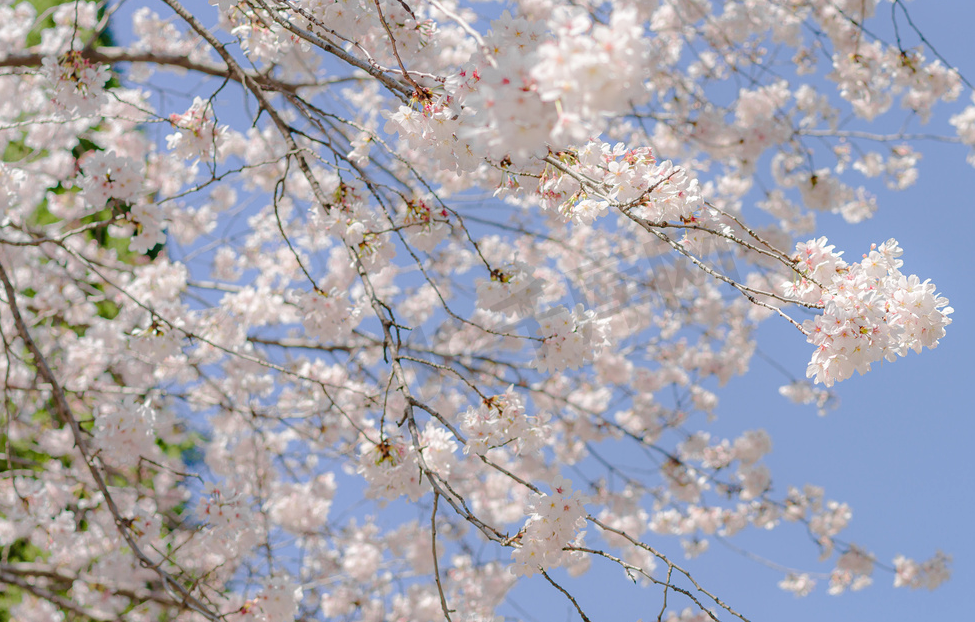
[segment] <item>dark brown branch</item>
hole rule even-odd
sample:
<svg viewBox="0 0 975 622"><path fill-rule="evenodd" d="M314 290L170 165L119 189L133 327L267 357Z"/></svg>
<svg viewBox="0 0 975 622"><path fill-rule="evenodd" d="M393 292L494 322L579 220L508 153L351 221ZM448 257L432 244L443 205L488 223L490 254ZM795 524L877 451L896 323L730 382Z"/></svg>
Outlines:
<svg viewBox="0 0 975 622"><path fill-rule="evenodd" d="M105 47L96 49L86 49L81 51L81 56L89 61L111 64L124 62L137 63L144 63L166 67L180 68L219 78L228 79L241 83L243 80L236 71L223 64L197 62L186 56L180 55L133 51L122 48ZM264 90L279 91L294 94L300 88L320 86L330 84L336 81L297 83L283 82L272 77L248 70L246 76L248 80L258 85ZM40 54L18 54L0 58L0 67L37 67L41 65L45 56Z"/></svg>
<svg viewBox="0 0 975 622"><path fill-rule="evenodd" d="M41 564L28 562L22 563L0 565L0 580L6 580L9 576L41 578L68 586L79 580L91 583L98 583L104 585L104 579L96 579L87 576L69 574ZM145 590L135 590L113 587L108 587L111 593L137 601L151 601L166 606L178 608L182 606L180 602L174 600L164 592Z"/></svg>
<svg viewBox="0 0 975 622"><path fill-rule="evenodd" d="M47 588L36 585L25 579L0 570L0 583L5 583L9 585L14 585L44 600L46 600L58 607L63 611L69 611L82 618L100 621L107 621L115 619L110 617L101 617L93 614L93 612L80 607L69 599L58 594Z"/></svg>

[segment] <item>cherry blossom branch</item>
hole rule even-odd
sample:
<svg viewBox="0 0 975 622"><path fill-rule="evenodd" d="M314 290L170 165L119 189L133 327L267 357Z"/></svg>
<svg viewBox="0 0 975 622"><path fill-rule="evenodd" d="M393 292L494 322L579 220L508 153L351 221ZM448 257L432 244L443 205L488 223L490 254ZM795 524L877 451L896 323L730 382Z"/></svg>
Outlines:
<svg viewBox="0 0 975 622"><path fill-rule="evenodd" d="M486 333L501 337L512 338L530 341L543 342L542 338L505 332L499 332L476 323L469 319L463 317L454 311L447 302L435 280L430 277L427 270L406 239L402 237L401 232L397 230L396 233L412 258L417 268L436 293L445 312L456 321L472 326ZM358 167L352 164L360 174L360 178L365 184L379 205L385 207L385 201L373 182ZM395 225L389 213L384 209L384 214L389 224ZM486 259L484 265L488 265Z"/></svg>
<svg viewBox="0 0 975 622"><path fill-rule="evenodd" d="M0 574L13 575L20 577L36 577L46 579L69 586L76 581L82 581L89 584L102 584L104 579L85 574L74 575L63 572L54 567L46 566L32 562L23 562L10 564L0 564ZM128 598L134 601L147 600L169 607L181 607L180 601L174 600L167 594L151 590L133 590L115 586L111 587L112 593Z"/></svg>
<svg viewBox="0 0 975 622"><path fill-rule="evenodd" d="M626 204L619 203L605 193L606 185L574 170L549 154L543 160L568 175L617 208L630 219L672 246L677 250L694 261L697 266L703 269L705 264L695 259L684 249L676 247L668 237L662 236L655 228L673 228L703 231L713 235L727 239L743 247L780 262L790 270L796 272L794 263L783 253L772 247L736 218L724 212L720 212L731 218L760 242L767 246L768 250L759 248L733 234L690 223L682 223L652 222L638 217L631 212L632 208L659 186L667 181L670 177L659 180L648 188L639 199ZM774 293L754 290L713 271L704 270L709 274L731 284L743 293L747 290L754 294L776 299L787 303L816 308L822 307L798 300L785 298ZM756 299L749 298L754 304L760 304ZM785 315L779 310L779 315Z"/></svg>
<svg viewBox="0 0 975 622"><path fill-rule="evenodd" d="M374 343L348 344L340 344L324 345L313 341L302 339L291 339L285 338L279 339L267 338L255 336L248 336L246 340L252 343L290 349L305 349L328 352L351 352L354 350L371 346L378 345Z"/></svg>
<svg viewBox="0 0 975 622"><path fill-rule="evenodd" d="M755 230L748 226L739 218L733 214L719 208L707 201L703 202L711 209L732 220L754 239L767 249L768 254L765 253L733 235L729 234L727 238L745 247L777 260L794 273L798 273L795 269L795 263L787 254L773 246L773 245L758 234ZM712 232L716 235L721 235L720 232Z"/></svg>
<svg viewBox="0 0 975 622"><path fill-rule="evenodd" d="M326 52L333 55L347 63L364 71L381 83L391 92L405 102L411 97L411 91L407 87L385 75L385 70L374 63L365 62L312 32L299 27L289 20L280 20L275 17L276 22L289 31ZM302 7L289 2L289 6L297 13L318 26L318 21Z"/></svg>
<svg viewBox="0 0 975 622"><path fill-rule="evenodd" d="M377 133L368 129L362 125L350 120L336 117L336 120L357 130L369 134L370 140L383 147L386 153L407 169L413 177L428 193L435 198L439 206L453 215L458 221L458 226L489 272L493 271L491 265L484 256L478 243L472 236L464 221L468 219L475 220L472 216L464 216L444 202L431 184L417 169L415 165L394 149ZM295 94L287 94L288 100L311 122L317 126L323 134L328 135L327 131L310 112L314 113L322 117L331 128L338 130L330 120L336 116L330 114ZM408 184L383 165L374 160L373 164L408 188ZM346 158L343 153L342 157L364 177L364 171Z"/></svg>
<svg viewBox="0 0 975 622"><path fill-rule="evenodd" d="M840 130L807 128L795 129L796 135L829 138L855 138L877 142L912 141L934 141L959 145L962 141L959 137L919 133L906 133L880 134L855 130Z"/></svg>
<svg viewBox="0 0 975 622"><path fill-rule="evenodd" d="M0 225L0 229L10 226L19 230L31 237L28 241L0 238L0 244L8 246L20 247L33 246L39 246L46 243L60 244L69 238L82 233L100 228L124 219L123 215L115 215L111 218L103 221L95 221L64 232L59 235L52 237L43 237L29 230L25 227L14 227L11 225Z"/></svg>
<svg viewBox="0 0 975 622"><path fill-rule="evenodd" d="M313 174L303 154L296 143L291 133L291 129L283 120L269 101L262 90L225 48L223 44L196 18L183 7L178 0L163 0L182 18L216 51L239 80L258 100L262 109L268 113L295 158L313 193L322 208L327 210L331 204L323 192L317 179Z"/></svg>
<svg viewBox="0 0 975 622"><path fill-rule="evenodd" d="M802 570L782 565L775 562L769 559L750 552L735 545L728 538L715 534L713 538L730 550L740 555L776 571L784 574L793 573L798 574L803 572ZM822 579L828 579L829 573L821 573L817 576Z"/></svg>
<svg viewBox="0 0 975 622"><path fill-rule="evenodd" d="M484 51L486 47L483 37L465 20L455 12L446 7L438 0L428 0L430 4L434 6L438 10L453 21L464 30L464 32L473 38Z"/></svg>
<svg viewBox="0 0 975 622"><path fill-rule="evenodd" d="M0 568L0 582L16 586L59 607L63 611L69 611L84 619L92 619L101 622L109 622L117 618L102 616L83 607L49 589L36 585L21 577L12 574L4 569Z"/></svg>
<svg viewBox="0 0 975 622"><path fill-rule="evenodd" d="M893 0L891 10L896 28L896 19L894 16L894 10L898 7L901 9L909 25L924 45L928 47L936 57L940 60L947 66L952 67L951 63L935 48L915 24L906 6L904 5L902 0ZM975 86L966 77L956 70L955 72L966 86L971 90L975 91Z"/></svg>
<svg viewBox="0 0 975 622"><path fill-rule="evenodd" d="M663 241L669 241L669 237L658 235L658 228L671 228L699 230L725 238L757 252L771 257L785 263L795 272L795 264L791 262L786 262L782 255L775 255L762 250L732 235L701 226L695 225L680 225L668 223L655 223L625 212L628 218ZM707 272L712 276L733 285L742 292L746 291L758 296L768 297L789 304L793 304L814 309L822 309L821 305L806 302L799 300L784 297L773 292L759 290L739 283L730 278L715 272ZM687 257L694 259L682 246L676 250ZM703 262L694 264L700 268L704 266ZM755 300L748 299L752 302L758 304ZM680 247L679 243L674 243Z"/></svg>
<svg viewBox="0 0 975 622"><path fill-rule="evenodd" d="M439 497L439 492L434 490L433 504L430 521L431 525L431 539L432 557L434 569L434 575L439 595L442 610L446 621L451 622L450 611L447 604L446 599L440 577L439 563L437 549L437 536L436 519Z"/></svg>
<svg viewBox="0 0 975 622"><path fill-rule="evenodd" d="M277 183L272 193L272 200L274 211L275 219L279 232L282 237L300 269L317 293L322 293L319 289L316 281L309 272L286 232L280 215L279 206L279 200L284 196L288 171L288 167L290 163L290 156L285 163L285 169Z"/></svg>
<svg viewBox="0 0 975 622"><path fill-rule="evenodd" d="M688 590L672 583L672 573L676 567L665 558L661 560L667 565L668 570L666 580L662 581L656 578L644 569L629 563L618 557L604 551L582 546L567 546L564 550L588 553L604 558L619 565L631 580L635 582L636 578L633 573L638 574L651 583L664 587L663 603L661 611L657 618L659 622L666 608L668 589L681 594L690 600L704 613L715 622L719 622L718 618L692 593Z"/></svg>
<svg viewBox="0 0 975 622"><path fill-rule="evenodd" d="M260 85L263 89L292 94L303 88L324 86L357 79L353 77L341 78L323 81L303 82L285 82L266 74L253 71L245 71L246 78L243 78L229 66L201 62L194 60L189 56L147 51L141 51L112 47L85 48L80 53L83 59L96 63L105 63L113 65L119 63L145 63L165 67L175 67L219 78L230 79L241 84L247 81ZM34 53L8 55L0 58L0 67L40 67L45 55Z"/></svg>
<svg viewBox="0 0 975 622"><path fill-rule="evenodd" d="M650 553L666 564L679 572L687 578L694 586L698 591L706 595L718 605L736 617L746 622L749 620L744 617L729 606L720 599L701 587L688 571L670 561L667 557L649 545L634 538L624 531L611 527L598 519L590 515L586 517L592 523L605 530L616 534L622 537L636 547L643 549ZM712 618L716 620L712 614L709 614ZM708 611L702 607L701 607L706 613Z"/></svg>
<svg viewBox="0 0 975 622"><path fill-rule="evenodd" d="M573 596L559 584L554 580L551 577L543 568L540 572L548 582L564 595L572 604L581 617L584 622L591 622L591 621Z"/></svg>
<svg viewBox="0 0 975 622"><path fill-rule="evenodd" d="M784 265L793 273L800 274L795 267L795 263L789 259L787 255L778 250L770 251L764 250L729 233L709 228L705 226L686 223L651 222L624 211L625 215L643 228L664 229L670 228L675 229L700 231L726 239L742 247L773 259ZM783 302L820 310L821 306L794 299L786 298L772 292L766 292L752 289L753 293L777 299Z"/></svg>
<svg viewBox="0 0 975 622"><path fill-rule="evenodd" d="M451 489L449 484L427 465L422 453L422 447L413 411L414 399L400 361L399 340L393 337L392 329L395 325L394 320L386 315L390 308L378 298L367 272L359 257L349 248L349 253L354 262L373 309L380 321L384 337L384 347L389 351L388 360L391 367L390 382L394 377L398 385L396 389L401 392L406 399L406 411L403 418L407 425L414 446L417 452L417 459L421 470L434 490L439 492L457 513L473 524L491 540L502 541L507 540L499 531L483 522L467 509L466 504L461 496ZM443 490L438 482L439 480L450 494ZM455 502L455 498L460 502L460 506Z"/></svg>
<svg viewBox="0 0 975 622"><path fill-rule="evenodd" d="M728 277L715 271L691 254L678 243L652 227L643 227L661 240L667 243L679 253L686 257L699 268L709 275L734 287L753 304L772 310L785 319L805 335L809 335L799 323L777 307L757 299L757 295L776 297L773 295L759 291L755 291L748 287L740 284Z"/></svg>
<svg viewBox="0 0 975 622"><path fill-rule="evenodd" d="M670 585L672 579L673 567L668 564L667 571L667 575L665 581L666 585L664 586L662 602L660 611L658 614L657 621L662 622L662 618L667 608L668 596Z"/></svg>
<svg viewBox="0 0 975 622"><path fill-rule="evenodd" d="M373 0L381 23L386 32L389 39L392 52L398 64L405 79L414 87L415 96L420 99L428 99L427 90L420 86L413 78L407 70L402 60L398 51L396 41L383 14L379 0Z"/></svg>

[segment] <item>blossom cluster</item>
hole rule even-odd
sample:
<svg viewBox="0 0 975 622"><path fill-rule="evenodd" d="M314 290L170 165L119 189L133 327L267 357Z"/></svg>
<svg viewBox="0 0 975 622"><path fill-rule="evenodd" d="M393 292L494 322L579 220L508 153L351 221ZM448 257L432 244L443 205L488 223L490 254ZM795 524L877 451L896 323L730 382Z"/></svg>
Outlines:
<svg viewBox="0 0 975 622"><path fill-rule="evenodd" d="M606 118L646 99L645 78L649 49L642 27L635 20L636 8L623 6L613 11L607 24L595 22L588 13L578 8L558 7L547 20L534 20L505 11L492 23L480 49L447 84L444 93L437 94L419 109L403 105L394 113L387 114L386 133L398 133L412 148L429 152L448 170L473 171L480 162L475 153L483 153L495 160L524 164L552 148L559 149L580 143L601 130Z"/></svg>
<svg viewBox="0 0 975 622"><path fill-rule="evenodd" d="M874 568L874 559L867 553L855 547L851 547L848 551L844 552L837 560L836 567L831 574L828 592L833 595L842 593L848 588L854 591L860 590L868 586L872 583L871 575Z"/></svg>
<svg viewBox="0 0 975 622"><path fill-rule="evenodd" d="M635 10L626 6L614 10L607 24L596 24L587 13L576 8L559 7L544 21L513 16L506 11L492 23L491 31L484 37L485 46L460 73L461 83L454 96L466 112L464 137L468 137L476 152L483 152L498 160L508 156L512 162L523 163L530 157L543 155L550 145L555 150L583 141L600 130L603 117L626 109L630 102L645 100L644 73L649 49L641 26L634 20Z"/></svg>
<svg viewBox="0 0 975 622"><path fill-rule="evenodd" d="M512 265L496 269L489 279L477 279L475 283L477 298L477 306L482 309L504 314L526 316L532 314L535 306L542 293L544 281L535 277L533 268L524 262L516 260Z"/></svg>
<svg viewBox="0 0 975 622"><path fill-rule="evenodd" d="M197 96L190 107L186 112L170 114L170 121L176 131L166 137L168 148L174 151L180 158L200 158L207 159L215 157L220 157L226 133L225 128L216 124L212 103Z"/></svg>
<svg viewBox="0 0 975 622"><path fill-rule="evenodd" d="M450 231L447 210L442 207L438 209L425 199L415 199L406 202L401 222L405 228L405 232L411 244L420 251L431 252L447 235Z"/></svg>
<svg viewBox="0 0 975 622"><path fill-rule="evenodd" d="M63 114L74 114L80 116L95 116L107 101L107 95L104 87L110 76L108 66L92 62L82 56L80 51L71 51L58 59L48 56L44 58L41 73L50 92L50 98L56 109Z"/></svg>
<svg viewBox="0 0 975 622"><path fill-rule="evenodd" d="M136 199L142 189L144 175L139 165L131 158L120 156L114 152L94 152L86 158L82 167L84 174L81 183L85 199L94 207L104 206L109 199L113 198L123 202L130 202Z"/></svg>
<svg viewBox="0 0 975 622"><path fill-rule="evenodd" d="M412 443L400 437L395 438L382 438L376 442L366 439L359 444L359 457L356 471L370 484L367 494L384 499L394 499L404 494L412 500L418 499L425 490L425 481L421 472L416 449Z"/></svg>
<svg viewBox="0 0 975 622"><path fill-rule="evenodd" d="M308 333L323 343L330 343L346 338L356 327L360 313L360 309L349 302L348 295L333 287L328 292L312 291L299 294L298 299L298 304L301 310L302 322Z"/></svg>
<svg viewBox="0 0 975 622"><path fill-rule="evenodd" d="M830 407L835 408L837 405L837 399L828 390L816 387L807 381L796 381L787 385L784 385L779 388L779 393L795 403L802 404L816 404L818 415L825 416Z"/></svg>
<svg viewBox="0 0 975 622"><path fill-rule="evenodd" d="M539 318L539 327L536 332L544 339L538 349L533 363L536 369L543 372L550 372L565 369L576 369L591 361L596 352L609 344L607 320L600 319L593 310L586 310L579 304L571 311L563 306L554 309L544 316Z"/></svg>
<svg viewBox="0 0 975 622"><path fill-rule="evenodd" d="M283 578L271 578L258 595L246 602L239 611L240 615L232 618L241 622L288 622L294 620L303 596L302 588Z"/></svg>
<svg viewBox="0 0 975 622"><path fill-rule="evenodd" d="M268 515L277 524L281 525L284 530L297 534L313 533L326 521L337 488L334 475L329 473L317 477L310 481L299 483L283 483L276 489L272 499L268 504Z"/></svg>
<svg viewBox="0 0 975 622"><path fill-rule="evenodd" d="M904 263L899 259L903 251L892 238L880 246L874 245L861 262L849 265L828 244L825 237L797 245L795 263L799 278L783 285L786 294L808 303L824 305L823 314L803 324L810 343L817 347L807 369L807 376L828 386L848 378L856 371L862 374L870 370L871 364L881 359L892 361L912 350L919 353L923 347L934 348L945 333L952 311L947 299L938 295L935 286L928 280L921 282L916 275L904 276L899 269Z"/></svg>
<svg viewBox="0 0 975 622"><path fill-rule="evenodd" d="M258 542L259 532L251 510L247 505L245 496L233 491L228 491L221 487L210 486L201 502L196 509L197 516L205 523L200 549L203 554L214 558L220 563L237 557L248 552Z"/></svg>
<svg viewBox="0 0 975 622"><path fill-rule="evenodd" d="M567 546L580 541L585 532L579 531L585 526L587 513L584 506L587 500L580 492L572 490L571 481L558 477L551 482L552 494L533 494L528 507L529 517L524 526L515 539L517 546L512 553L513 565L510 571L519 576L531 576L539 570L562 566L572 553L563 549Z"/></svg>
<svg viewBox="0 0 975 622"><path fill-rule="evenodd" d="M629 149L622 143L611 144L592 139L576 151L563 154L561 159L571 170L550 170L541 180L536 191L540 197L540 203L543 208L557 210L564 219L588 225L605 213L610 206L615 206L633 215L655 223L693 219L696 212L704 206L699 182L684 169L676 166L670 161L658 162L648 147Z"/></svg>
<svg viewBox="0 0 975 622"><path fill-rule="evenodd" d="M18 202L19 191L21 186L27 178L24 172L5 164L0 164L0 211L6 214L12 212L16 202Z"/></svg>
<svg viewBox="0 0 975 622"><path fill-rule="evenodd" d="M117 467L127 467L136 465L142 457L153 458L158 450L155 443L156 440L154 430L156 415L150 401L138 402L130 395L117 404L103 404L96 413L94 438L103 460Z"/></svg>
<svg viewBox="0 0 975 622"><path fill-rule="evenodd" d="M547 417L544 413L537 415L529 415L526 411L523 399L511 386L504 393L487 398L477 408L469 407L462 419L461 428L467 438L464 453L473 452L481 455L493 448L505 446L515 455L535 451L545 444L550 430L546 424Z"/></svg>
<svg viewBox="0 0 975 622"><path fill-rule="evenodd" d="M894 582L894 587L910 587L914 589L923 588L931 590L935 589L950 578L949 564L952 559L940 551L930 559L921 563L900 555L893 560L896 571Z"/></svg>

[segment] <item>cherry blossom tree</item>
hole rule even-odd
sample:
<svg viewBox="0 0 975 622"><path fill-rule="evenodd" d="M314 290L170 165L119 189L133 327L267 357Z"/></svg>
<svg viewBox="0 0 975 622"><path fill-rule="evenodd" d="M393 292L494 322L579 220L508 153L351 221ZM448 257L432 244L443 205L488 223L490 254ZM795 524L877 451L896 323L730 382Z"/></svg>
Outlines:
<svg viewBox="0 0 975 622"><path fill-rule="evenodd" d="M0 141L0 255L3 421L0 479L0 610L18 620L235 621L348 620L481 621L512 614L507 597L519 582L534 582L590 621L575 577L608 572L645 586L658 621L748 620L748 613L694 578L692 562L666 555L664 542L680 542L688 559L705 553L711 540L795 523L809 536L809 559L787 560L796 567L829 567L825 589L811 573L783 571L780 586L793 592L860 590L877 579L894 587L935 588L949 577L949 556L885 560L842 536L852 509L815 485L779 481L762 461L773 441L761 428L720 439L706 428L721 412L717 391L750 368L760 322L786 322L811 353L805 377L779 389L790 400L829 409L833 384L940 343L953 311L931 282L909 272L909 255L891 238L848 258L817 231L816 213L831 212L854 224L881 209L870 188L904 189L916 180L920 126L938 110L958 132L939 139L975 148L975 105L954 104L973 88L917 31L904 0L514 0L504 3L444 0L156 0L140 3L0 0Z"/></svg>

